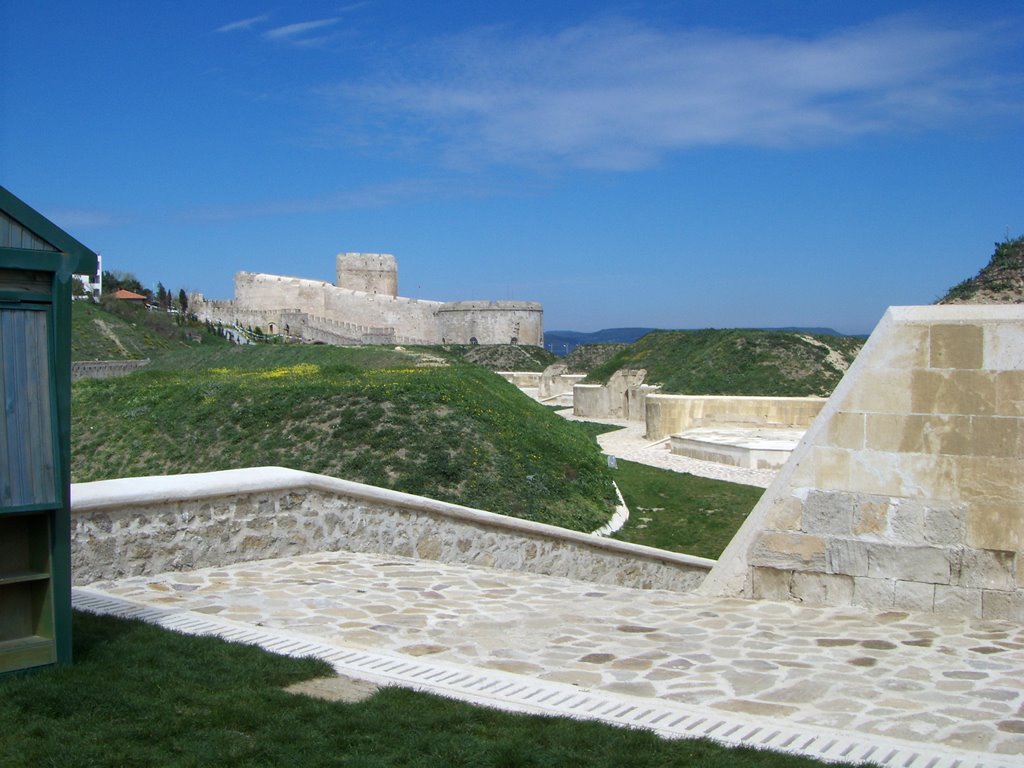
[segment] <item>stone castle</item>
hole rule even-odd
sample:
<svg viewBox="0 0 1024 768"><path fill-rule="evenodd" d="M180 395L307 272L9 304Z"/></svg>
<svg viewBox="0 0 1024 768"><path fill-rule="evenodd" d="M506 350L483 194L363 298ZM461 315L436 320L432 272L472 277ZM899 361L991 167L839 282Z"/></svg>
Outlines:
<svg viewBox="0 0 1024 768"><path fill-rule="evenodd" d="M242 272L236 274L234 300L208 300L201 294L191 295L189 307L201 321L261 329L272 334L282 333L308 341L339 345L376 344L506 344L543 345L543 309L539 303L516 301L474 301L442 302L399 297L396 258L391 254L343 253L336 257L336 283L284 276Z"/></svg>

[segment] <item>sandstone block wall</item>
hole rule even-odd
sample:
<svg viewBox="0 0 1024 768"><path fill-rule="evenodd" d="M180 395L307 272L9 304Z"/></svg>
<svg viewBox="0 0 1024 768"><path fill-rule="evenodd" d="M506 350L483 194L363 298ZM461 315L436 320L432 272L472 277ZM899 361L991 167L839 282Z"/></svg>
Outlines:
<svg viewBox="0 0 1024 768"><path fill-rule="evenodd" d="M728 594L887 610L919 610L1024 622L1024 306L955 306L890 308L794 455L756 507L700 590L708 594Z"/></svg>
<svg viewBox="0 0 1024 768"><path fill-rule="evenodd" d="M714 561L656 550L337 479L282 468L268 467L202 474L103 481L72 485L72 568L74 584L316 552L342 550L387 554L531 572L640 588L692 589L705 577Z"/></svg>
<svg viewBox="0 0 1024 768"><path fill-rule="evenodd" d="M645 401L646 413L647 437L652 440L658 440L690 428L722 426L744 426L752 428L808 428L824 406L826 399L810 397L764 397L672 395L659 393L648 396Z"/></svg>

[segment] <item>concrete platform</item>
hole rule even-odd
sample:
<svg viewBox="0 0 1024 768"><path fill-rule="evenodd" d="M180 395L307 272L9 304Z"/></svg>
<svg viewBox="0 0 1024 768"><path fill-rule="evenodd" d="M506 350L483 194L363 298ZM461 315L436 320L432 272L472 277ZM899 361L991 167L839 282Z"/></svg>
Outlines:
<svg viewBox="0 0 1024 768"><path fill-rule="evenodd" d="M670 436L671 453L696 459L751 469L764 469L777 470L783 466L805 433L803 429L783 429L727 427L695 428Z"/></svg>
<svg viewBox="0 0 1024 768"><path fill-rule="evenodd" d="M75 605L81 609L136 617L185 632L211 634L293 655L316 655L332 663L341 674L376 683L414 687L504 709L591 718L631 727L645 727L672 738L705 736L729 744L763 747L835 761L864 761L905 768L963 768L979 766L1024 766L1024 626L904 613L875 614L786 603L701 598L690 594L605 586L559 578L388 556L334 552L98 583L74 589Z"/></svg>

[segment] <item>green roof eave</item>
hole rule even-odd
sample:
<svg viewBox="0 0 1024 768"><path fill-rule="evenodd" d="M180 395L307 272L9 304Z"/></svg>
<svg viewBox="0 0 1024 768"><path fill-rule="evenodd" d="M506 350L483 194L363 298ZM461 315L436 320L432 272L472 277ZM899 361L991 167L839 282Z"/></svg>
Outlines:
<svg viewBox="0 0 1024 768"><path fill-rule="evenodd" d="M98 266L97 254L31 207L25 203L4 187L0 185L0 210L71 258L71 274L95 274ZM39 251L41 256L46 251Z"/></svg>

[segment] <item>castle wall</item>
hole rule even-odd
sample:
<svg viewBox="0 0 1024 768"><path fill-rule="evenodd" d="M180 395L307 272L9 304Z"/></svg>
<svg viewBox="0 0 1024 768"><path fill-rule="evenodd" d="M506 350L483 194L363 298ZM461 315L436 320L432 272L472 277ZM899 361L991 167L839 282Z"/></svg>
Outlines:
<svg viewBox="0 0 1024 768"><path fill-rule="evenodd" d="M471 343L474 338L478 344L508 344L512 343L536 346L543 346L543 311L540 303L530 302L496 301L464 301L443 304L437 311L439 332L444 343Z"/></svg>
<svg viewBox="0 0 1024 768"><path fill-rule="evenodd" d="M912 610L956 614L976 618L1024 621L1024 306L941 306L890 308L776 480L762 498L699 590L703 593L842 606L850 604L874 610Z"/></svg>
<svg viewBox="0 0 1024 768"><path fill-rule="evenodd" d="M231 301L208 301L200 293L190 297L190 307L200 320L253 327L280 332L287 328L292 335L333 344L357 343L370 344L425 344L458 343L543 345L543 311L541 305L533 302L463 302L445 303L397 296L397 269L393 256L386 254L349 254L339 254L337 261L338 287L322 281L292 277L243 272L235 274L235 298Z"/></svg>

